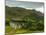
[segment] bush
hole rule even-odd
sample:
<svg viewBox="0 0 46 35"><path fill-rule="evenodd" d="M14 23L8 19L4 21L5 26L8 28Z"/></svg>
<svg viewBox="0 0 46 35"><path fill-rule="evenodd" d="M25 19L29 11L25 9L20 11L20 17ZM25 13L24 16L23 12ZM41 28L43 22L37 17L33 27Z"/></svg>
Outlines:
<svg viewBox="0 0 46 35"><path fill-rule="evenodd" d="M5 23L5 25L9 25L10 19L8 18L6 18Z"/></svg>

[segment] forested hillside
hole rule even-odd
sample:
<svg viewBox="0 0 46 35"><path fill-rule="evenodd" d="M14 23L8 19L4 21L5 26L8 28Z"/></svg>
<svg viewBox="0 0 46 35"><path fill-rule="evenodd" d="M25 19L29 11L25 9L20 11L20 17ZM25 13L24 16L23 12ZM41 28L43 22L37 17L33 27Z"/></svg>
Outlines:
<svg viewBox="0 0 46 35"><path fill-rule="evenodd" d="M5 13L6 17L5 16L6 20L6 25L9 25L10 19L10 18L21 19L27 22L24 22L28 24L26 24L26 28L23 29L30 29L28 30L32 31L30 30L35 31L33 30L37 31L35 30L39 31L43 31L44 29L44 14L39 11L33 10L35 9L31 10L19 7L10 7L6 6L5 9L6 9Z"/></svg>
<svg viewBox="0 0 46 35"><path fill-rule="evenodd" d="M43 16L44 15L40 12L33 9L34 10L30 10L19 7L10 7L6 6L6 17L12 17L19 18L23 18L25 16L29 15L30 17L31 14L35 14L39 16Z"/></svg>

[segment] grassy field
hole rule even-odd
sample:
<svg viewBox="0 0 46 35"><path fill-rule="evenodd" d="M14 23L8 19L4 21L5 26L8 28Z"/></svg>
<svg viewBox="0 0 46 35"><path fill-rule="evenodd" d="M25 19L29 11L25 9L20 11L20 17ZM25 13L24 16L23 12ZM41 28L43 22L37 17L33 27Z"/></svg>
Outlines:
<svg viewBox="0 0 46 35"><path fill-rule="evenodd" d="M10 34L14 35L12 34L18 34L23 33L23 34L28 32L28 30L22 29L16 29L18 30L13 29L9 26L6 26L5 29L5 34L8 35L12 35Z"/></svg>
<svg viewBox="0 0 46 35"><path fill-rule="evenodd" d="M35 34L35 31L30 31L26 29L27 30L23 29L16 29L18 30L13 29L9 26L6 26L5 29L5 35L8 35L19 34L31 33L34 32ZM42 31L36 31L39 32L44 32Z"/></svg>

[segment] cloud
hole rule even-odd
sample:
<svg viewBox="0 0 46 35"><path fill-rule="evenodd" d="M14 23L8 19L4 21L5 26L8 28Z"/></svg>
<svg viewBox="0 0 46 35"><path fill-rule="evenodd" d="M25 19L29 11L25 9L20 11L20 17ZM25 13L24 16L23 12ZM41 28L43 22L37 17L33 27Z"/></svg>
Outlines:
<svg viewBox="0 0 46 35"><path fill-rule="evenodd" d="M6 5L8 6L12 6L10 7L15 6L16 6L15 3L16 5L16 0L6 0Z"/></svg>
<svg viewBox="0 0 46 35"><path fill-rule="evenodd" d="M36 2L24 2L22 1L20 2L21 1L17 2L18 7L19 5L23 5L24 7L31 8L38 8L44 5L42 4L44 3Z"/></svg>
<svg viewBox="0 0 46 35"><path fill-rule="evenodd" d="M22 1L10 0L6 0L6 5L12 7L22 7L28 9L35 9L39 11L42 11L43 13L43 7L44 3L42 2L30 2Z"/></svg>
<svg viewBox="0 0 46 35"><path fill-rule="evenodd" d="M23 6L29 8L38 8L44 5L43 4L42 2L28 2L20 1L18 2L14 0L9 0L7 1L6 2L6 6L8 4L12 6L16 6L14 5L19 6Z"/></svg>
<svg viewBox="0 0 46 35"><path fill-rule="evenodd" d="M38 2L42 2L46 0L15 0L18 1L27 1L32 2L30 1Z"/></svg>
<svg viewBox="0 0 46 35"><path fill-rule="evenodd" d="M44 13L44 8L42 7L40 8L36 8L35 10L39 11L43 13Z"/></svg>
<svg viewBox="0 0 46 35"><path fill-rule="evenodd" d="M8 1L17 1L15 0L5 0Z"/></svg>

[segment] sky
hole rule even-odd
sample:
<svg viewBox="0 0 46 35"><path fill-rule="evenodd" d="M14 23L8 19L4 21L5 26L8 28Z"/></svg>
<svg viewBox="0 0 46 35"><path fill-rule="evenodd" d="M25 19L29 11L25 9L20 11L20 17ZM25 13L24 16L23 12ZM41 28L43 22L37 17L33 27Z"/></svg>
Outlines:
<svg viewBox="0 0 46 35"><path fill-rule="evenodd" d="M6 0L6 5L12 7L22 7L28 9L34 9L43 13L43 7L44 3L42 2L34 2L22 1L10 0Z"/></svg>
<svg viewBox="0 0 46 35"><path fill-rule="evenodd" d="M44 2L46 0L15 0L18 1L28 1L31 2L29 1L40 2Z"/></svg>

